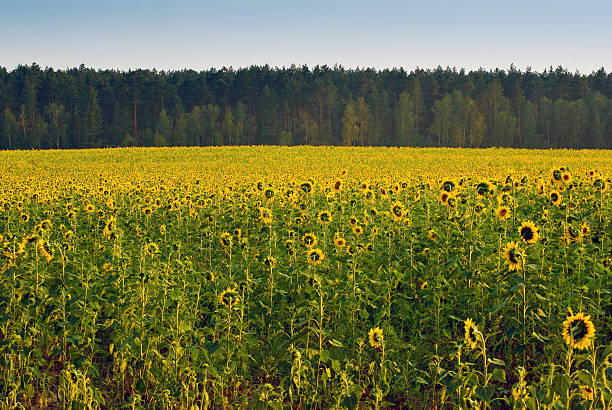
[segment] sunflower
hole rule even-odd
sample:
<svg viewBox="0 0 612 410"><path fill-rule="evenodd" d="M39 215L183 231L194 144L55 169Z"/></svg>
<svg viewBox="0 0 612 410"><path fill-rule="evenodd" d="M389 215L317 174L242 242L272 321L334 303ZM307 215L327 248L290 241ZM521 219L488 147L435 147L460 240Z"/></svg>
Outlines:
<svg viewBox="0 0 612 410"><path fill-rule="evenodd" d="M448 181L444 181L441 186L441 190L448 192L452 192L455 187L455 183L453 181L447 180Z"/></svg>
<svg viewBox="0 0 612 410"><path fill-rule="evenodd" d="M276 260L274 257L270 256L264 258L263 263L265 266L271 269L275 267L276 265Z"/></svg>
<svg viewBox="0 0 612 410"><path fill-rule="evenodd" d="M219 304L223 305L229 308L231 308L239 302L239 297L238 292L235 287L229 287L222 291L219 295L218 300Z"/></svg>
<svg viewBox="0 0 612 410"><path fill-rule="evenodd" d="M428 237L433 241L435 241L436 240L438 236L436 231L432 229L428 231Z"/></svg>
<svg viewBox="0 0 612 410"><path fill-rule="evenodd" d="M486 212L486 207L483 203L479 202L474 205L474 211L476 215L480 215L484 212Z"/></svg>
<svg viewBox="0 0 612 410"><path fill-rule="evenodd" d="M357 225L355 225L352 230L354 234L359 235L361 235L363 232L363 228L361 226Z"/></svg>
<svg viewBox="0 0 612 410"><path fill-rule="evenodd" d="M349 219L349 225L351 225L353 227L357 225L358 224L358 220L355 216L351 216Z"/></svg>
<svg viewBox="0 0 612 410"><path fill-rule="evenodd" d="M514 200L508 192L501 192L497 197L498 206L499 205L506 203L508 204L512 202Z"/></svg>
<svg viewBox="0 0 612 410"><path fill-rule="evenodd" d="M163 224L160 227L160 233L161 235L165 235L166 233L166 226L167 225Z"/></svg>
<svg viewBox="0 0 612 410"><path fill-rule="evenodd" d="M597 192L603 192L607 191L608 187L609 187L605 180L601 178L598 178L593 181L593 186Z"/></svg>
<svg viewBox="0 0 612 410"><path fill-rule="evenodd" d="M518 243L508 242L506 246L501 253L501 255L505 260L504 264L507 264L510 271L514 271L520 269L521 265L520 252L519 253Z"/></svg>
<svg viewBox="0 0 612 410"><path fill-rule="evenodd" d="M504 221L508 219L510 217L511 213L510 208L504 205L500 205L496 210L496 214L500 220L500 221Z"/></svg>
<svg viewBox="0 0 612 410"><path fill-rule="evenodd" d="M307 251L307 258L309 263L313 265L317 265L321 264L325 257L324 252L323 254L322 250L317 248L318 249L311 249Z"/></svg>
<svg viewBox="0 0 612 410"><path fill-rule="evenodd" d="M43 241L39 239L37 242L37 249L39 254L45 258L47 262L51 261L53 258L52 250L48 243Z"/></svg>
<svg viewBox="0 0 612 410"><path fill-rule="evenodd" d="M313 233L307 233L303 235L302 240L303 244L308 248L310 249L314 247L317 243L318 241L316 235Z"/></svg>
<svg viewBox="0 0 612 410"><path fill-rule="evenodd" d="M595 335L595 328L589 316L585 316L582 312L575 314L570 310L570 315L563 323L563 328L562 335L565 341L570 347L582 350L589 347Z"/></svg>
<svg viewBox="0 0 612 410"><path fill-rule="evenodd" d="M41 222L39 225L40 229L45 232L50 230L52 226L52 222L48 219L46 219L42 221Z"/></svg>
<svg viewBox="0 0 612 410"><path fill-rule="evenodd" d="M334 181L333 190L335 192L339 192L341 189L343 182L341 179L336 179L335 183Z"/></svg>
<svg viewBox="0 0 612 410"><path fill-rule="evenodd" d="M539 238L538 229L531 220L526 222L522 222L521 226L517 229L522 239L527 243L533 244L533 243L537 242L538 238Z"/></svg>
<svg viewBox="0 0 612 410"><path fill-rule="evenodd" d="M564 229L564 237L566 240L567 244L574 242L580 242L582 239L581 231L577 232L576 231L571 225L566 225Z"/></svg>
<svg viewBox="0 0 612 410"><path fill-rule="evenodd" d="M590 226L585 222L583 222L581 226L581 234L582 236L586 236L590 231Z"/></svg>
<svg viewBox="0 0 612 410"><path fill-rule="evenodd" d="M88 213L93 213L95 210L95 206L93 204L89 203L86 206L85 204L84 210Z"/></svg>
<svg viewBox="0 0 612 410"><path fill-rule="evenodd" d="M154 242L150 242L145 246L145 250L148 255L154 255L158 253L159 253L159 246Z"/></svg>
<svg viewBox="0 0 612 410"><path fill-rule="evenodd" d="M150 207L145 207L142 212L146 216L150 216L153 212L152 208Z"/></svg>
<svg viewBox="0 0 612 410"><path fill-rule="evenodd" d="M108 238L110 237L113 232L115 232L116 226L116 218L112 216L107 220L107 221L103 230L103 235Z"/></svg>
<svg viewBox="0 0 612 410"><path fill-rule="evenodd" d="M68 230L63 233L64 240L70 240L73 236L74 234L72 230Z"/></svg>
<svg viewBox="0 0 612 410"><path fill-rule="evenodd" d="M391 205L391 213L395 221L401 221L406 213L406 212L405 208L403 204L399 202L396 202Z"/></svg>
<svg viewBox="0 0 612 410"><path fill-rule="evenodd" d="M233 244L233 239L231 235L227 232L223 232L220 237L220 241L221 245L225 248L231 248Z"/></svg>
<svg viewBox="0 0 612 410"><path fill-rule="evenodd" d="M22 213L20 216L20 220L25 223L27 223L29 220L30 219L28 214Z"/></svg>
<svg viewBox="0 0 612 410"><path fill-rule="evenodd" d="M561 202L562 198L559 192L555 190L554 190L549 193L549 197L551 201L552 204L558 206Z"/></svg>
<svg viewBox="0 0 612 410"><path fill-rule="evenodd" d="M265 224L268 225L272 223L272 211L268 208L263 207L259 207L258 209L259 211L259 215L258 219Z"/></svg>
<svg viewBox="0 0 612 410"><path fill-rule="evenodd" d="M322 223L330 223L332 220L331 212L327 210L323 210L318 213L317 216L318 221Z"/></svg>
<svg viewBox="0 0 612 410"><path fill-rule="evenodd" d="M587 400L593 400L594 396L594 392L592 387L591 386L583 385L581 386L580 387L580 392L582 397Z"/></svg>
<svg viewBox="0 0 612 410"><path fill-rule="evenodd" d="M384 341L383 330L381 329L377 326L377 327L370 329L369 333L368 334L369 338L369 342L372 347L376 349L378 349L382 347Z"/></svg>
<svg viewBox="0 0 612 410"><path fill-rule="evenodd" d="M564 171L561 176L561 180L566 184L568 184L572 182L573 178L570 172L568 171Z"/></svg>
<svg viewBox="0 0 612 410"><path fill-rule="evenodd" d="M516 402L525 400L529 398L529 394L527 390L524 381L523 383L519 383L514 387L513 387L511 392L513 397Z"/></svg>
<svg viewBox="0 0 612 410"><path fill-rule="evenodd" d="M450 197L451 196L449 192L445 191L442 191L440 194L439 199L442 205L447 205L448 201L448 200Z"/></svg>
<svg viewBox="0 0 612 410"><path fill-rule="evenodd" d="M477 334L478 330L471 318L468 318L464 323L464 328L465 332L464 337L465 343L473 350L477 345L478 340L477 339Z"/></svg>
<svg viewBox="0 0 612 410"><path fill-rule="evenodd" d="M346 244L346 240L342 237L338 237L334 239L334 242L335 246L341 248L345 246Z"/></svg>

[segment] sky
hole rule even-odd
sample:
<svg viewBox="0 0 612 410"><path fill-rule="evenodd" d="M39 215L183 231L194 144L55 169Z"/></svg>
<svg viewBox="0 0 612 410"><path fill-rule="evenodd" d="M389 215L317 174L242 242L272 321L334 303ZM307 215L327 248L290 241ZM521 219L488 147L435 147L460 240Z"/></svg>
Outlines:
<svg viewBox="0 0 612 410"><path fill-rule="evenodd" d="M62 69L83 65L99 69L118 69L155 68L159 70L204 69L268 64L273 67L296 65L340 65L346 68L371 67L378 69L401 67L409 71L415 68L457 67L469 70L517 67L540 72L550 67L562 66L572 72L589 73L602 67L612 72L612 1L518 0L424 0L420 1L302 0L226 0L222 1L118 0L0 0L0 65L10 70L21 64Z"/></svg>

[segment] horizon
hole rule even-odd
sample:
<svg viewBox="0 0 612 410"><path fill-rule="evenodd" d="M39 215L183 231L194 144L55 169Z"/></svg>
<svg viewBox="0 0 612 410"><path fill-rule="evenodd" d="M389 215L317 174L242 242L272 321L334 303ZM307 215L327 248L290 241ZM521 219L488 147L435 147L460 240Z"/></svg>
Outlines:
<svg viewBox="0 0 612 410"><path fill-rule="evenodd" d="M144 70L153 71L160 73L168 73L188 71L203 72L214 70L215 71L220 71L224 70L233 71L247 70L253 67L267 67L272 70L288 70L298 68L306 68L311 71L318 68L326 67L333 70L358 71L374 70L379 73L384 71L403 70L409 75L417 71L432 72L440 70L459 73L463 71L467 74L481 72L491 73L500 72L509 73L513 69L519 73L533 73L539 75L556 71L561 70L573 75L588 76L597 73L602 70L606 74L612 74L612 69L609 71L603 66L588 72L582 72L578 70L572 71L563 66L550 66L541 70L536 70L529 66L524 68L516 67L513 63L507 68L498 67L490 68L479 67L478 69L468 69L464 67L449 66L423 67L417 66L411 69L402 66L386 67L361 66L351 67L347 67L340 64L329 65L325 64L318 64L314 65L293 63L289 65L278 66L274 66L270 64L254 64L236 67L232 66L217 66L203 67L199 69L191 68L187 67L176 69L163 70L156 67L130 67L125 69L109 67L97 67L89 66L83 63L74 66L62 67L44 66L35 61L28 63L20 63L13 67L4 66L0 64L0 69L4 69L9 72L17 70L20 66L30 68L35 65L39 67L42 71L49 69L56 71L68 71L82 68L88 70L92 70L101 72L110 71L125 73L132 71Z"/></svg>

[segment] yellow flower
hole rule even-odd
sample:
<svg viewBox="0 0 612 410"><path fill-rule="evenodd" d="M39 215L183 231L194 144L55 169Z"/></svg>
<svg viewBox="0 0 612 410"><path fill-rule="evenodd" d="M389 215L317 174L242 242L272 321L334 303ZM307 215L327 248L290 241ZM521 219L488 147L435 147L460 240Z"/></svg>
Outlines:
<svg viewBox="0 0 612 410"><path fill-rule="evenodd" d="M395 221L401 221L403 218L406 212L405 208L403 204L399 202L396 202L391 205L391 213Z"/></svg>
<svg viewBox="0 0 612 410"><path fill-rule="evenodd" d="M239 297L238 292L235 287L229 287L222 291L219 295L218 300L219 304L223 305L229 308L233 307L235 305L239 302L240 298Z"/></svg>
<svg viewBox="0 0 612 410"><path fill-rule="evenodd" d="M311 249L307 251L307 258L309 263L313 265L317 265L321 264L325 257L325 256L321 249Z"/></svg>
<svg viewBox="0 0 612 410"><path fill-rule="evenodd" d="M512 241L507 243L506 247L502 250L501 255L505 260L504 264L507 264L510 271L514 271L520 269L521 265L521 261L518 244Z"/></svg>
<svg viewBox="0 0 612 410"><path fill-rule="evenodd" d="M159 248L157 244L153 242L149 242L145 247L145 250L148 255L155 255L155 254L159 253Z"/></svg>
<svg viewBox="0 0 612 410"><path fill-rule="evenodd" d="M220 241L221 245L225 248L229 248L232 247L233 241L232 235L227 232L223 232L220 237Z"/></svg>
<svg viewBox="0 0 612 410"><path fill-rule="evenodd" d="M269 209L264 207L260 207L259 209L258 207L259 212L259 216L258 219L265 224L268 225L272 223L272 211Z"/></svg>
<svg viewBox="0 0 612 410"><path fill-rule="evenodd" d="M468 318L464 323L464 332L465 330L464 339L466 344L473 350L477 345L478 340L477 339L477 333L478 331L472 319Z"/></svg>
<svg viewBox="0 0 612 410"><path fill-rule="evenodd" d="M436 231L432 229L428 231L428 237L433 241L435 241L436 240L438 236Z"/></svg>
<svg viewBox="0 0 612 410"><path fill-rule="evenodd" d="M593 400L594 396L594 392L592 387L591 386L583 385L584 386L580 386L580 389L581 395L584 399L589 400Z"/></svg>
<svg viewBox="0 0 612 410"><path fill-rule="evenodd" d="M52 250L47 242L45 242L39 239L37 242L37 245L38 253L45 258L47 262L50 262L53 258Z"/></svg>
<svg viewBox="0 0 612 410"><path fill-rule="evenodd" d="M496 209L496 214L500 220L500 221L504 221L508 219L510 217L511 213L510 208L506 206L502 205Z"/></svg>
<svg viewBox="0 0 612 410"><path fill-rule="evenodd" d="M558 206L561 202L562 198L559 192L555 190L554 190L549 193L549 197L551 201L552 204Z"/></svg>
<svg viewBox="0 0 612 410"><path fill-rule="evenodd" d="M570 315L563 323L563 328L562 335L565 341L570 347L582 350L590 346L595 334L595 328L589 316L586 316L581 312L574 315L570 309Z"/></svg>
<svg viewBox="0 0 612 410"><path fill-rule="evenodd" d="M303 244L308 248L310 249L314 247L317 243L318 241L316 235L313 233L307 233L303 235L302 240Z"/></svg>
<svg viewBox="0 0 612 410"><path fill-rule="evenodd" d="M370 329L368 336L369 336L369 341L370 345L374 348L377 349L381 348L384 341L383 330L381 329L377 326L377 327Z"/></svg>
<svg viewBox="0 0 612 410"><path fill-rule="evenodd" d="M322 210L324 211L320 211L317 216L318 221L322 223L330 223L332 220L331 212L330 212L327 210Z"/></svg>
<svg viewBox="0 0 612 410"><path fill-rule="evenodd" d="M532 221L525 221L527 222L522 222L521 226L517 229L522 239L527 243L533 244L533 243L537 242L538 238L539 238L538 229L533 223Z"/></svg>

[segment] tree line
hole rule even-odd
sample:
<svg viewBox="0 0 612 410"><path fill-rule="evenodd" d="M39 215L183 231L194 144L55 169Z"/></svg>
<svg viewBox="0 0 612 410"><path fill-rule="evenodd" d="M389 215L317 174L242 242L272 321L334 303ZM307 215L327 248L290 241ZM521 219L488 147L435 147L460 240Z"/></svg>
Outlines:
<svg viewBox="0 0 612 410"><path fill-rule="evenodd" d="M517 70L513 65L508 69L466 71L453 68L418 69L408 72L402 69L348 69L338 66L272 68L267 65L236 69L226 68L202 71L96 70L84 67L57 70L32 64L19 66L11 71L0 67L0 149L88 148L122 146L188 146L273 144L277 145L422 146L564 148L612 148L612 76L603 69L589 74L571 73L561 67L540 72Z"/></svg>

